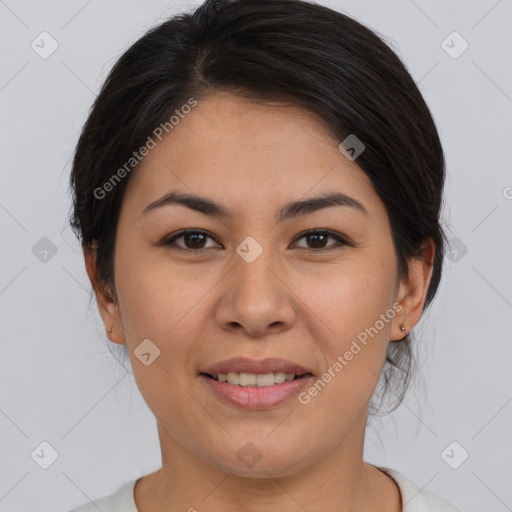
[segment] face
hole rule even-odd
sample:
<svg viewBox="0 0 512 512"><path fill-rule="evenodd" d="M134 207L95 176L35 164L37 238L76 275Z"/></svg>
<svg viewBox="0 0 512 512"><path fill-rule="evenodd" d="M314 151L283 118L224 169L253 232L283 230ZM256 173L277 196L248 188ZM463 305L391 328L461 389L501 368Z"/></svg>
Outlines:
<svg viewBox="0 0 512 512"><path fill-rule="evenodd" d="M414 266L409 284L399 282L388 214L365 173L338 150L339 142L315 115L296 107L256 105L225 93L205 98L144 158L126 191L118 224L114 265L118 303L109 303L102 313L107 328L112 327L111 341L127 344L135 379L167 442L188 451L203 463L240 475L287 475L348 451L361 452L368 405L384 363L389 342L405 337L398 327L404 322L409 329L419 320L430 275L427 267ZM306 376L269 387L251 389L211 380L203 374L215 364L237 357L260 361L275 357L304 368ZM217 203L226 215L217 215L213 207L199 209L170 201L154 203L170 193L194 195ZM331 194L345 194L345 204L330 203L307 208L285 208L289 204ZM248 454L260 458L253 468L243 456Z"/></svg>

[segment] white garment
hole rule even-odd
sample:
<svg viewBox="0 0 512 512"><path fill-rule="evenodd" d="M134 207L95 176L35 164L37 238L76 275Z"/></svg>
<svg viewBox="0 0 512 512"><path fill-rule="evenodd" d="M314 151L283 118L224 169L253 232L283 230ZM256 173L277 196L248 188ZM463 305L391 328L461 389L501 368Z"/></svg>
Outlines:
<svg viewBox="0 0 512 512"><path fill-rule="evenodd" d="M442 499L436 495L426 490L422 490L406 477L398 471L389 468L377 467L381 470L385 472L396 481L401 492L403 505L402 512L461 512L450 503ZM134 487L137 479L128 482L111 495L97 499L94 503L90 502L68 512L71 512L108 512L139 512L136 506L134 498Z"/></svg>

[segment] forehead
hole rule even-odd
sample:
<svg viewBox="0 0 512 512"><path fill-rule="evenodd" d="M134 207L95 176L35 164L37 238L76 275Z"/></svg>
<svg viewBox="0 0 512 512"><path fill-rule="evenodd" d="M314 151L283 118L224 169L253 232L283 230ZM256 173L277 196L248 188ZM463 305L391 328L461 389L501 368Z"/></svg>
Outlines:
<svg viewBox="0 0 512 512"><path fill-rule="evenodd" d="M157 138L156 145L140 163L131 181L125 200L135 200L140 210L167 191L178 189L185 193L214 196L220 201L237 205L240 211L251 204L262 208L269 201L275 204L333 190L351 195L372 209L371 204L379 201L368 178L355 161L348 160L338 149L339 142L325 123L315 114L299 107L272 103L259 104L225 93L201 99L160 142Z"/></svg>
<svg viewBox="0 0 512 512"><path fill-rule="evenodd" d="M286 161L324 162L328 154L339 157L338 144L330 129L318 116L307 110L295 105L270 103L258 104L233 95L223 93L202 99L196 108L178 125L177 141L183 141L186 137L190 143L192 138L199 148L206 147L227 158L235 156L243 160L245 149L257 149L257 157L267 161L278 159Z"/></svg>

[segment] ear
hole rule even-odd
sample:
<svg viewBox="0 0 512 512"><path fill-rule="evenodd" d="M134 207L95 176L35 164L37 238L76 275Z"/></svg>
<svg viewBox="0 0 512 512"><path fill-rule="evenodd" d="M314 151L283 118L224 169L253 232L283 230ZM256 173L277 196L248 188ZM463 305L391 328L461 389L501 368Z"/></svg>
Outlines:
<svg viewBox="0 0 512 512"><path fill-rule="evenodd" d="M407 282L401 281L400 283L397 302L401 304L402 308L393 321L391 337L391 341L397 341L403 339L420 320L423 310L426 296L432 275L435 250L435 245L432 239L428 238L422 247L422 255L418 258L414 258L410 260L408 265L409 271L409 278ZM400 328L401 325L405 325L406 331L402 332Z"/></svg>
<svg viewBox="0 0 512 512"><path fill-rule="evenodd" d="M97 244L94 240L92 248L83 246L84 257L86 269L94 291L99 311L103 321L108 338L115 343L122 344L126 342L125 337L124 330L120 314L118 303L113 299L113 295L109 290L105 290L101 285L98 275L96 263L97 249ZM108 331L109 327L111 330L110 334Z"/></svg>

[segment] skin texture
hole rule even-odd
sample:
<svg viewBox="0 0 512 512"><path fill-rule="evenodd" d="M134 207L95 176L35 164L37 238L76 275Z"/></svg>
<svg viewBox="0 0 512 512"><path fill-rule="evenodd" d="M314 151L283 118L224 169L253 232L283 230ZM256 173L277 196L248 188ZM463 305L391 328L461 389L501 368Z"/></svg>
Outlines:
<svg viewBox="0 0 512 512"><path fill-rule="evenodd" d="M106 329L112 328L109 338L116 344L127 343L136 383L157 420L162 453L162 469L138 480L134 493L139 512L189 510L266 512L308 510L401 511L400 491L390 477L363 461L363 445L368 406L384 363L389 340L402 340L401 323L410 330L420 319L432 270L433 244L425 244L424 261L411 259L409 283L399 282L388 214L365 173L338 150L339 142L317 116L300 108L272 104L258 105L224 92L204 98L142 161L126 192L119 221L114 263L118 304L98 290L93 252L85 250L86 265ZM306 406L293 397L282 405L261 411L247 411L220 401L198 377L198 373L216 362L238 356L256 359L279 357L301 364L319 378L349 347L358 334L374 324L397 301L403 308ZM342 192L362 202L369 215L345 206L332 206L278 224L274 214L285 203L333 191ZM235 212L233 218L217 219L181 206L170 205L141 216L144 207L171 191L207 196ZM211 238L178 239L175 243L187 251L154 244L187 227L207 231ZM263 253L249 265L234 250L249 235L263 247ZM305 229L327 228L349 238L353 245L339 245L335 239L297 238ZM148 337L160 350L160 356L149 366L143 365L133 352ZM237 452L250 441L261 452L261 459L249 469L238 459ZM194 253L195 248L208 248L205 254Z"/></svg>

